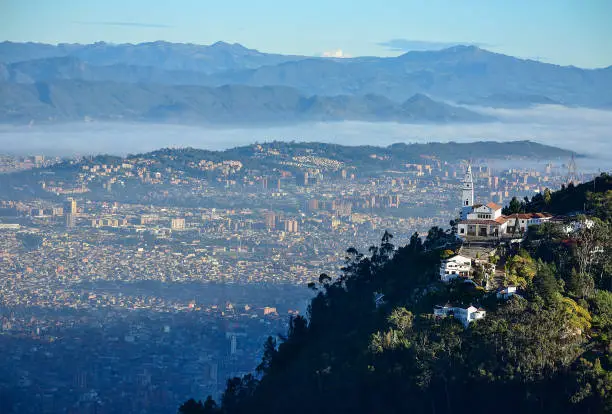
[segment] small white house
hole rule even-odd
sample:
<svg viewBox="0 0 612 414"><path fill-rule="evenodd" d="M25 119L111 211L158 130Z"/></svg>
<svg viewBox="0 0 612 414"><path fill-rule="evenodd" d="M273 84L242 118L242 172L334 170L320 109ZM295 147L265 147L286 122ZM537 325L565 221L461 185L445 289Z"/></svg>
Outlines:
<svg viewBox="0 0 612 414"><path fill-rule="evenodd" d="M539 225L543 223L547 222L551 220L553 216L547 213L517 213L506 217L507 221L507 227L509 232L514 232L525 233L530 225Z"/></svg>
<svg viewBox="0 0 612 414"><path fill-rule="evenodd" d="M470 306L466 308L456 307L448 304L446 305L439 305L434 308L434 315L438 317L443 317L452 316L457 319L466 327L473 321L485 318L486 314L485 310L481 308L477 308L473 306Z"/></svg>
<svg viewBox="0 0 612 414"><path fill-rule="evenodd" d="M440 280L446 283L447 282L458 277L468 277L471 271L471 259L467 257L459 255L452 256L454 257L446 259L441 262L440 271Z"/></svg>
<svg viewBox="0 0 612 414"><path fill-rule="evenodd" d="M508 299L516 294L517 294L517 286L509 286L507 287L501 288L498 290L496 295L498 299Z"/></svg>
<svg viewBox="0 0 612 414"><path fill-rule="evenodd" d="M594 220L589 219L585 219L581 221L573 221L565 226L564 230L567 234L571 234L581 230L585 228L587 229L591 229L595 224Z"/></svg>

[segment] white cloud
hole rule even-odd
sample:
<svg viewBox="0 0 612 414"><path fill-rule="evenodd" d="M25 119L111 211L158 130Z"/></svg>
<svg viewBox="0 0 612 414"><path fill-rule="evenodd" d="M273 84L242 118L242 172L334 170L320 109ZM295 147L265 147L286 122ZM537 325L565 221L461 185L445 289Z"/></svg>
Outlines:
<svg viewBox="0 0 612 414"><path fill-rule="evenodd" d="M322 57L339 58L350 58L351 56L344 53L345 52L341 49L336 49L338 50L327 51L322 53L321 55Z"/></svg>

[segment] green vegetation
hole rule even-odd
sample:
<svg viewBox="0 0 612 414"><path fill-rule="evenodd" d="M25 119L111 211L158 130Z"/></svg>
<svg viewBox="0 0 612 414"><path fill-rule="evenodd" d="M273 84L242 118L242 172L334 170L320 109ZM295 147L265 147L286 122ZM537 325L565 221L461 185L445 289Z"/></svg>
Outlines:
<svg viewBox="0 0 612 414"><path fill-rule="evenodd" d="M577 185L570 183L559 191L551 192L547 189L542 193L537 194L530 199L526 197L525 199L521 201L514 197L506 208L502 212L507 215L516 213L547 212L555 214L568 214L587 211L593 215L605 221L609 221L612 217L612 176L604 172L600 176L591 181Z"/></svg>

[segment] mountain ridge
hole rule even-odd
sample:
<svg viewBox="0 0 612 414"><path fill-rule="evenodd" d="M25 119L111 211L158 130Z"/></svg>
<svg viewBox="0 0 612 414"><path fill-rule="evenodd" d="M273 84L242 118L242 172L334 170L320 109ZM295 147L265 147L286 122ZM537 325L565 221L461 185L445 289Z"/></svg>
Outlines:
<svg viewBox="0 0 612 414"><path fill-rule="evenodd" d="M62 80L53 82L38 82L31 84L8 83L0 84L0 121L14 123L71 121L88 119L111 120L158 121L215 124L272 124L286 122L332 121L355 120L368 121L413 122L483 122L495 119L466 109L435 101L423 96L418 98L418 102L406 102L397 104L384 97L371 95L365 97L344 95L334 96L304 96L295 89L284 86L268 86L256 87L240 85L226 85L214 88L203 86L132 84Z"/></svg>
<svg viewBox="0 0 612 414"><path fill-rule="evenodd" d="M0 43L0 79L13 82L31 82L55 80L62 75L67 79L88 80L111 80L130 83L184 84L206 86L220 86L226 84L242 84L252 86L284 85L296 88L304 95L365 95L371 93L384 96L400 103L417 93L423 93L435 99L489 106L514 106L527 107L534 104L530 99L506 102L503 97L517 92L538 97L538 101L559 103L565 105L608 108L611 101L605 91L612 89L612 67L589 69L558 65L514 57L471 46L459 46L433 51L411 51L395 57L363 57L336 59L324 57L274 54L261 52L236 43L217 42L211 45L186 44L159 41L134 44L113 44L101 42L87 45L75 44L50 45L46 44L4 42ZM69 73L48 66L62 61L37 61L35 60L70 56L84 62L83 74L77 71ZM490 102L489 96L502 97Z"/></svg>

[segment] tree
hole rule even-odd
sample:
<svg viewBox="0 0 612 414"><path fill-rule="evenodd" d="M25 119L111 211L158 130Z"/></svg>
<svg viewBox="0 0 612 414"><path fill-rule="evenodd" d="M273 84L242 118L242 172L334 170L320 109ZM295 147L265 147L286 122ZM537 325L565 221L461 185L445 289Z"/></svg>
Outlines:
<svg viewBox="0 0 612 414"><path fill-rule="evenodd" d="M599 358L592 362L582 357L578 362L576 369L572 374L572 380L570 384L576 388L571 398L571 402L584 409L580 412L591 412L595 413L599 412L606 413L612 412L612 372L603 368Z"/></svg>
<svg viewBox="0 0 612 414"><path fill-rule="evenodd" d="M178 412L180 414L205 414L206 412L203 405L201 401L197 401L197 403L194 399L190 399L180 406Z"/></svg>
<svg viewBox="0 0 612 414"><path fill-rule="evenodd" d="M252 374L247 374L241 378L239 377L235 377L227 380L226 388L221 398L223 409L228 412L240 412L242 407L248 404L248 399L252 396L255 391L258 381Z"/></svg>
<svg viewBox="0 0 612 414"><path fill-rule="evenodd" d="M218 412L218 408L217 404L212 397L212 396L209 395L205 401L203 406L204 410L204 414L212 414Z"/></svg>
<svg viewBox="0 0 612 414"><path fill-rule="evenodd" d="M218 413L235 414L255 412L304 414L308 413L365 412L460 414L464 412L535 413L555 412L559 414L604 412L610 405L610 389L612 299L609 292L590 287L592 291L582 299L575 293L581 290L569 281L571 265L578 266L575 258L559 267L562 239L548 230L532 239L531 251L548 239L551 260L536 259L526 250L503 250L498 252L506 267L508 282L519 284L525 291L504 301L497 301L495 295L459 280L443 285L439 283L438 271L445 243L440 229L432 229L426 250L415 232L409 245L395 249L385 248L391 237L384 237L366 258L355 249L348 249L342 275L332 281L324 277L308 309L308 317L291 317L287 335L278 346L272 337L266 340L258 378L246 376L229 380ZM449 303L466 306L485 306L486 317L464 326L453 317L439 318L432 315L434 305ZM377 307L372 299L375 293L384 294L385 305ZM513 404L499 404L500 393ZM567 297L562 277L568 279Z"/></svg>
<svg viewBox="0 0 612 414"><path fill-rule="evenodd" d="M608 221L608 222L612 220L612 190L609 190L603 193L597 193L587 192L587 202L591 207L594 215L604 221Z"/></svg>
<svg viewBox="0 0 612 414"><path fill-rule="evenodd" d="M514 214L521 213L525 212L525 203L520 202L517 197L513 197L507 207L503 209L503 214L508 215Z"/></svg>
<svg viewBox="0 0 612 414"><path fill-rule="evenodd" d="M269 372L272 366L275 357L277 353L276 344L276 340L271 336L269 336L264 344L264 351L262 359L259 365L257 366L256 371L260 374L265 374Z"/></svg>
<svg viewBox="0 0 612 414"><path fill-rule="evenodd" d="M573 295L580 298L585 298L590 296L594 291L595 287L593 278L589 274L572 269L568 282L568 288Z"/></svg>
<svg viewBox="0 0 612 414"><path fill-rule="evenodd" d="M423 245L422 241L418 232L416 232L411 235L410 241L407 247L411 252L416 253L421 252L423 249Z"/></svg>
<svg viewBox="0 0 612 414"><path fill-rule="evenodd" d="M319 277L319 283L323 285L325 285L331 282L331 277L326 274L327 273L321 273Z"/></svg>
<svg viewBox="0 0 612 414"><path fill-rule="evenodd" d="M543 198L543 200L546 205L550 205L552 198L550 189L546 188L544 191Z"/></svg>
<svg viewBox="0 0 612 414"><path fill-rule="evenodd" d="M518 254L508 259L506 263L506 275L507 283L525 288L530 285L537 271L536 263L526 250L521 249Z"/></svg>
<svg viewBox="0 0 612 414"><path fill-rule="evenodd" d="M551 304L556 300L559 293L559 286L555 277L556 270L554 265L550 265L538 260L537 267L537 272L533 280L534 288L538 295L544 299L546 303Z"/></svg>

